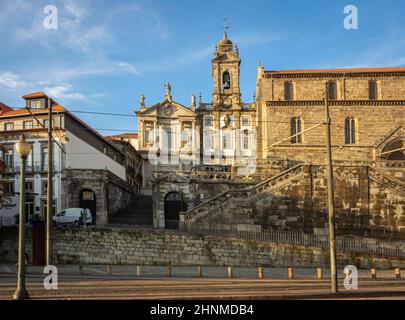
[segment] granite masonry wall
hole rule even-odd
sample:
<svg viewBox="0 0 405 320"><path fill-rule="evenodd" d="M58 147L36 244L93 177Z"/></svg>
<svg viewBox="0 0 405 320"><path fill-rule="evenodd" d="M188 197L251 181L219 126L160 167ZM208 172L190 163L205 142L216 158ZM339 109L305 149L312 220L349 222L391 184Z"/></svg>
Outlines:
<svg viewBox="0 0 405 320"><path fill-rule="evenodd" d="M151 230L147 231L120 229L82 229L59 229L55 231L54 246L57 264L119 264L142 265L172 265L183 266L187 265L198 266L259 266L286 267L290 266L299 267L328 267L328 250L324 248L318 248L254 241L206 236L180 234L172 232ZM365 267L374 266L378 268L386 268L405 267L405 260L385 259L362 254L351 254L342 252L338 254L339 269L349 264ZM0 260L12 262L17 261L17 229L13 228L0 229ZM30 236L28 232L27 251L31 253Z"/></svg>

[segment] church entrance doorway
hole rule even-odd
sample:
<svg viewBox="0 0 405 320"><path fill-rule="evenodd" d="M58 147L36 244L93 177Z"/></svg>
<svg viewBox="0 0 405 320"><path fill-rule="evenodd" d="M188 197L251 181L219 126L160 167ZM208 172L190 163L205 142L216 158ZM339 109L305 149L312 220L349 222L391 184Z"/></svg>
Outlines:
<svg viewBox="0 0 405 320"><path fill-rule="evenodd" d="M180 218L179 213L182 211L186 211L187 209L186 205L183 200L183 198L181 194L176 192L172 192L168 194L167 194L165 198L165 204L164 202L165 212L165 229L178 229L179 227L179 222Z"/></svg>

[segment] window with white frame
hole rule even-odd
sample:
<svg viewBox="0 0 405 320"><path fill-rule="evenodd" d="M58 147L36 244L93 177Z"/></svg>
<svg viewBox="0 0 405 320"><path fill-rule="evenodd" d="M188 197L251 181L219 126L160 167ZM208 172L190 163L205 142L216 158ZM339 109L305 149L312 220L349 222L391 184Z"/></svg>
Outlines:
<svg viewBox="0 0 405 320"><path fill-rule="evenodd" d="M224 131L222 137L222 147L224 150L228 150L232 149L232 132L230 131Z"/></svg>
<svg viewBox="0 0 405 320"><path fill-rule="evenodd" d="M182 148L186 147L191 148L192 146L192 139L193 133L192 126L192 122L186 121L188 122L182 122L181 130L181 146Z"/></svg>
<svg viewBox="0 0 405 320"><path fill-rule="evenodd" d="M33 127L33 122L31 121L24 121L23 124L23 129L25 130L32 129Z"/></svg>
<svg viewBox="0 0 405 320"><path fill-rule="evenodd" d="M4 159L5 165L8 170L12 170L14 166L14 154L12 149L7 149L9 150L5 150L4 155Z"/></svg>
<svg viewBox="0 0 405 320"><path fill-rule="evenodd" d="M8 122L10 123L5 123L5 131L13 131L14 129L14 123L12 122Z"/></svg>
<svg viewBox="0 0 405 320"><path fill-rule="evenodd" d="M204 149L214 149L215 145L215 135L213 130L205 130L204 133Z"/></svg>
<svg viewBox="0 0 405 320"><path fill-rule="evenodd" d="M40 109L41 107L41 101L39 100L32 100L29 105L32 109Z"/></svg>

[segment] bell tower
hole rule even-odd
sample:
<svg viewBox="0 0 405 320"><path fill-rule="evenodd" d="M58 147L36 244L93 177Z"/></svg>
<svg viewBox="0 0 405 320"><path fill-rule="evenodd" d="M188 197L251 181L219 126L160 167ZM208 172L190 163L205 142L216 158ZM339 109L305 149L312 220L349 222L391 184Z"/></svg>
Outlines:
<svg viewBox="0 0 405 320"><path fill-rule="evenodd" d="M214 108L227 109L240 109L240 87L239 83L240 63L238 48L233 45L232 41L228 39L226 31L224 31L223 37L217 44L213 59L212 60L212 75L214 86L212 102Z"/></svg>

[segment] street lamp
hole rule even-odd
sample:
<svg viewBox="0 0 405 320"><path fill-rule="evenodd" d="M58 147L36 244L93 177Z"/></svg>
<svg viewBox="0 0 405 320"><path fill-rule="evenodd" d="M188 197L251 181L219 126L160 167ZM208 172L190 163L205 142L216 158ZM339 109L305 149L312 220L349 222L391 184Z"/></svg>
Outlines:
<svg viewBox="0 0 405 320"><path fill-rule="evenodd" d="M19 240L18 263L18 283L16 291L13 297L15 300L19 300L28 299L29 297L28 293L25 286L25 219L25 170L26 160L31 150L30 146L25 139L23 134L20 139L16 144L16 151L18 155L21 159L20 176L20 184L19 219Z"/></svg>

